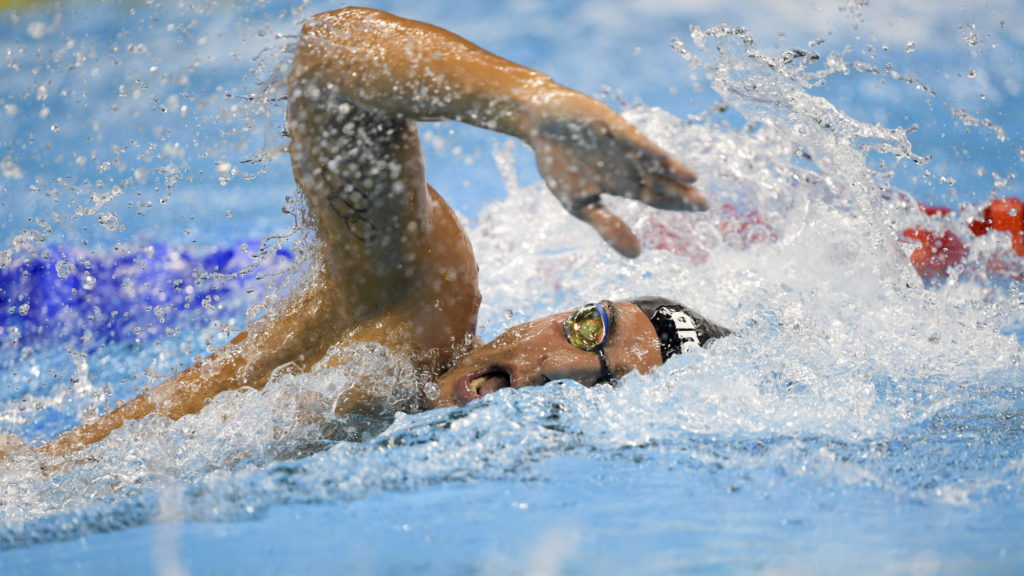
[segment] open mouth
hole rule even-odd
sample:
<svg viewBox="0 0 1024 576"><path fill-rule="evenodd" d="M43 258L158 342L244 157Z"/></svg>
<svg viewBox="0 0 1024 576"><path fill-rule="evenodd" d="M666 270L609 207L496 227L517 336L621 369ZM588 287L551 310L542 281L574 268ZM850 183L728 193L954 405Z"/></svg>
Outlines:
<svg viewBox="0 0 1024 576"><path fill-rule="evenodd" d="M467 401L482 397L501 389L511 387L511 379L508 372L499 368L492 368L483 373L471 374L465 377L459 391L464 400Z"/></svg>

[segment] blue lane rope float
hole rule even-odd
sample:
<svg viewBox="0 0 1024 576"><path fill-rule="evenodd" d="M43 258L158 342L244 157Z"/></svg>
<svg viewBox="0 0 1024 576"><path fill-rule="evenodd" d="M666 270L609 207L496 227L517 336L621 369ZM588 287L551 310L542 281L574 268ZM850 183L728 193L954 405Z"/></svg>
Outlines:
<svg viewBox="0 0 1024 576"><path fill-rule="evenodd" d="M160 244L131 249L79 255L60 247L50 248L48 257L18 258L0 269L0 347L23 345L42 340L53 341L77 340L99 344L151 338L162 333L187 313L194 313L197 308L216 309L211 304L243 291L258 290L266 275L286 271L295 258L290 250L280 249L260 254L258 241L246 241L227 248L193 251Z"/></svg>

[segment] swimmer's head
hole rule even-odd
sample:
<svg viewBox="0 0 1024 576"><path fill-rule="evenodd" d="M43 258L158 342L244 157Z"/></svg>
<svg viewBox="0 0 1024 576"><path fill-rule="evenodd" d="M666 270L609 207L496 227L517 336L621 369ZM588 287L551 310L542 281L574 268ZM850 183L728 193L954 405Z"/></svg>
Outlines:
<svg viewBox="0 0 1024 576"><path fill-rule="evenodd" d="M620 302L602 301L512 327L487 344L479 346L458 360L455 365L438 379L439 396L430 403L431 407L462 405L500 389L542 385L554 380L573 380L587 386L619 378L632 371L648 372L672 356L707 344L713 340L729 334L728 330L709 321L685 306L663 298L644 297Z"/></svg>
<svg viewBox="0 0 1024 576"><path fill-rule="evenodd" d="M658 336L662 360L667 361L669 357L708 345L711 341L731 334L729 330L708 320L696 312L677 302L662 297L640 297L629 301L641 309L647 316Z"/></svg>

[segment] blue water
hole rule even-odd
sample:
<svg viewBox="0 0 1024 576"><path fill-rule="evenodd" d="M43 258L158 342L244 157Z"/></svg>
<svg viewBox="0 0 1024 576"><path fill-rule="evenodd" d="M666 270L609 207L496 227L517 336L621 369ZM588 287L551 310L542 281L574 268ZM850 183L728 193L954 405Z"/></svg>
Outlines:
<svg viewBox="0 0 1024 576"><path fill-rule="evenodd" d="M965 227L991 196L1024 195L1020 185L1023 73L1019 2L962 3L939 9L926 2L781 3L768 7L689 2L437 3L376 2L371 5L431 21L615 105L648 134L697 170L714 206L710 213L664 215L620 201L613 205L641 234L649 250L626 263L559 208L538 182L526 149L488 133L447 123L423 127L429 179L465 217L481 266L481 335L591 299L657 293L680 299L739 332L703 354L674 359L654 375L626 377L618 388L585 389L573 383L496 394L465 408L405 415L361 441L326 442L311 412L342 432L354 423L329 416L332 401L348 386L371 381L396 402L424 386L406 365L374 346L354 347L342 368L306 375L281 373L261 392L222 394L198 416L133 423L44 478L35 457L19 456L0 465L0 574L485 573L1017 574L1024 571L1024 402L1022 265L1004 233L971 238ZM2 287L0 430L38 443L193 362L300 285L307 237L296 226L297 203L281 132L287 47L304 16L332 7L321 4L126 4L58 4L3 16L0 85L0 256ZM916 226L957 232L971 253L949 277L923 281L909 264L901 230ZM953 207L952 217L936 220L920 214L907 198ZM732 210L759 215L755 227L724 227Z"/></svg>

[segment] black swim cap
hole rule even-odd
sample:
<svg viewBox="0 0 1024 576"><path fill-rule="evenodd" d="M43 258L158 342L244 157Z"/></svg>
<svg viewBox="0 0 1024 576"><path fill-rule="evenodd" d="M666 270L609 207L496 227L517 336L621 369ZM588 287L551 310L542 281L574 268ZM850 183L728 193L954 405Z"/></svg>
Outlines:
<svg viewBox="0 0 1024 576"><path fill-rule="evenodd" d="M710 341L730 335L731 331L711 321L680 303L662 297L641 297L628 300L644 311L658 334L663 363L673 356L696 347L705 347Z"/></svg>

